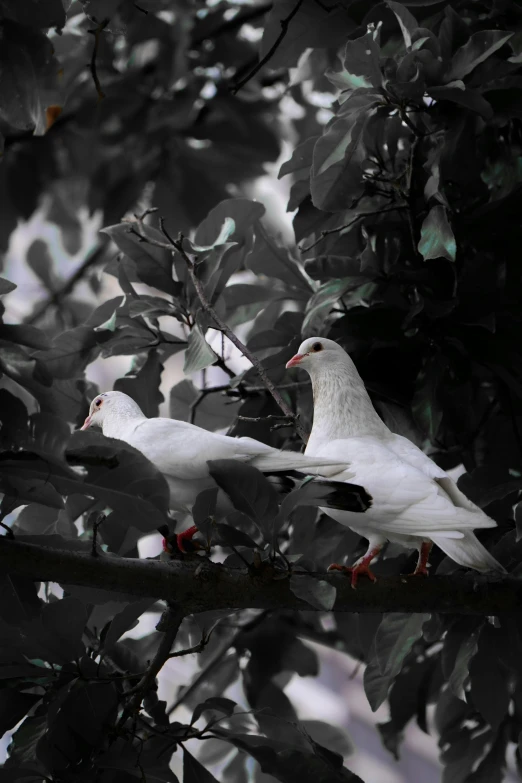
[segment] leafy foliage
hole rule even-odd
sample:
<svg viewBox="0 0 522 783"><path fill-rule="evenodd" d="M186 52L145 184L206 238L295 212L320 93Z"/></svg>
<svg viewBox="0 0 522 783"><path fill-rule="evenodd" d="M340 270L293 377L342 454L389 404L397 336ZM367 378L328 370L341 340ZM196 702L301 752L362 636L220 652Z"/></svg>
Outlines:
<svg viewBox="0 0 522 783"><path fill-rule="evenodd" d="M255 438L279 448L300 448L289 421L273 421L281 413L253 368L237 373L191 278L184 255L170 246L180 233L205 297L221 319L240 334L306 427L312 419L310 388L283 369L302 337L323 333L349 349L384 419L421 443L444 469L465 466L459 486L500 523L483 540L516 576L520 571L521 504L512 515L521 488L522 386L520 265L522 20L515 4L478 2L336 3L290 0L263 3L95 0L0 0L0 250L9 250L19 222L38 215L57 230L71 269L43 239L34 240L24 256L7 253L0 285L0 520L7 533L33 545L89 552L104 558L138 557L137 542L160 526L171 526L166 479L137 451L93 433L76 433L98 388L89 378L93 361L132 356L131 370L114 384L137 400L148 416L159 415L170 359L183 351L186 378L169 389L170 415L212 429ZM433 705L445 779L457 783L501 781L513 746L522 771L522 626L519 619L413 615L329 615L336 590L310 573L361 553L359 537L319 513L317 507L341 501L328 485L285 483L225 460L211 463L211 474L232 505L226 517L216 518L216 489L205 490L192 511L200 536L220 549L228 566L256 568L258 560L318 612L227 612L209 611L184 619L175 649L200 647L197 672L167 705L152 678L140 696L142 709L129 719L124 710L158 649L160 632L133 639L124 636L145 612L160 612L150 600L65 585L42 588L25 577L1 576L0 727L13 733L0 781L165 781L214 781L217 763L222 781L360 781L343 763L350 744L326 723L301 721L283 688L291 676L317 676L317 655L303 638L331 646L366 664L364 686L373 710L386 701L390 717L378 727L385 745L396 757L410 720L428 732L427 707ZM294 150L278 173L288 190L296 244L282 243L261 203L250 198L252 182L279 159L284 142ZM403 553L376 565L377 574L407 570ZM43 302L30 304L24 280L42 285ZM86 214L104 228L87 248ZM239 682L245 695L241 705L222 694ZM156 207L140 224L131 216ZM354 488L352 502L364 502L363 492Z"/></svg>

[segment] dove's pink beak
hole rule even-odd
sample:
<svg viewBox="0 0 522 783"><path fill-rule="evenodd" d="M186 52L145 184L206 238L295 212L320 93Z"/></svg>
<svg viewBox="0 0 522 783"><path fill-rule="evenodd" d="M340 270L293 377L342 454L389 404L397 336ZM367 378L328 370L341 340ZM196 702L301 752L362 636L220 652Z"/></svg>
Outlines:
<svg viewBox="0 0 522 783"><path fill-rule="evenodd" d="M305 355L300 354L296 354L287 362L286 367L288 369L292 367L298 366L304 357Z"/></svg>
<svg viewBox="0 0 522 783"><path fill-rule="evenodd" d="M84 424L83 425L80 429L82 431L87 430L91 425L91 416L88 416L85 420Z"/></svg>

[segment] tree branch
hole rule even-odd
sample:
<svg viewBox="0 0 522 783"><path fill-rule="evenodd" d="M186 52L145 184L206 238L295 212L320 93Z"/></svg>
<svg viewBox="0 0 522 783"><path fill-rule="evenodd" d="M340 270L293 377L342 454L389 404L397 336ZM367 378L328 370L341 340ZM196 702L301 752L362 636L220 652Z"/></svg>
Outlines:
<svg viewBox="0 0 522 783"><path fill-rule="evenodd" d="M358 221L363 218L372 216L376 216L390 212L408 209L408 204L397 204L378 210L364 212L360 213L347 223L334 228L321 231L319 238L306 247L300 248L301 252L306 252L310 250L322 241L327 236L331 234L340 232L350 227Z"/></svg>
<svg viewBox="0 0 522 783"><path fill-rule="evenodd" d="M263 68L266 63L270 60L277 50L287 33L290 22L298 12L304 0L297 0L296 4L288 16L280 20L281 30L274 43L266 54L248 74L240 81L234 85L232 92L234 95Z"/></svg>
<svg viewBox="0 0 522 783"><path fill-rule="evenodd" d="M98 102L99 102L106 97L101 87L101 84L98 77L96 63L100 40L101 35L106 26L109 24L110 19L107 18L100 22L95 29L91 29L86 31L94 36L94 42L93 49L89 66L98 97Z"/></svg>
<svg viewBox="0 0 522 783"><path fill-rule="evenodd" d="M153 683L157 675L165 663L171 656L170 651L173 645L180 626L185 614L177 605L171 604L163 614L156 628L164 634L155 655L142 678L136 686L126 693L126 697L131 696L119 720L120 728L128 718L131 717L139 711L142 700L147 691Z"/></svg>
<svg viewBox="0 0 522 783"><path fill-rule="evenodd" d="M303 610L311 611L313 607L295 596L291 591L288 579L273 579L274 571L268 566L252 570L230 568L205 560L164 562L104 556L94 558L87 554L48 548L2 537L0 541L0 568L7 573L17 574L35 581L52 581L65 585L85 586L133 595L174 601L184 615L213 609L244 608ZM473 572L459 575L423 578L401 576L381 577L375 585L362 580L357 590L351 589L350 580L340 574L309 574L338 588L334 611L365 612L434 612L483 615L522 612L522 580L512 578L486 577Z"/></svg>

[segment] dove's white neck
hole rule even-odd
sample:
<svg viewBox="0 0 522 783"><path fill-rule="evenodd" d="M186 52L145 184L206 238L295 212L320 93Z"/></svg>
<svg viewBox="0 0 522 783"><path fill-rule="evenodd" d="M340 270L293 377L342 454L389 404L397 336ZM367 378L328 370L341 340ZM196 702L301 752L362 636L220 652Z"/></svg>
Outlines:
<svg viewBox="0 0 522 783"><path fill-rule="evenodd" d="M389 434L389 430L379 417L375 410L361 378L350 358L346 355L346 361L310 369L310 374L312 382L314 402L314 415L313 426L307 450L331 440L370 435L385 437Z"/></svg>
<svg viewBox="0 0 522 783"><path fill-rule="evenodd" d="M117 405L112 406L110 412L107 413L103 420L102 427L103 434L107 437L123 439L128 435L130 431L134 430L135 426L147 418L135 402L130 398L127 400L118 400Z"/></svg>

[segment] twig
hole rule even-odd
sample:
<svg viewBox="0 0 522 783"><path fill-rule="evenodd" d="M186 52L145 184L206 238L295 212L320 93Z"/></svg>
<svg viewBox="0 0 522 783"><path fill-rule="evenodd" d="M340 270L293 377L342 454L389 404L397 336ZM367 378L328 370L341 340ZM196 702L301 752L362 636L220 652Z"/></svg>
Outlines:
<svg viewBox="0 0 522 783"><path fill-rule="evenodd" d="M166 714L170 715L185 701L188 696L192 694L217 664L219 664L226 654L234 645L241 633L253 629L263 621L270 613L269 611L263 611L248 622L238 627L235 634L231 638L225 639L223 644L214 656L200 672L194 680L168 710Z"/></svg>
<svg viewBox="0 0 522 783"><path fill-rule="evenodd" d="M234 95L263 68L266 63L270 60L277 50L287 33L290 22L298 12L304 0L298 0L298 1L288 16L280 20L281 30L274 43L267 53L247 75L239 82L234 85L232 92Z"/></svg>
<svg viewBox="0 0 522 783"><path fill-rule="evenodd" d="M265 4L252 7L246 7L242 12L240 11L231 19L227 19L212 30L206 32L205 34L194 37L191 42L191 49L200 45L206 40L213 40L222 35L233 31L245 24L265 14L271 9L273 4L271 2Z"/></svg>
<svg viewBox="0 0 522 783"><path fill-rule="evenodd" d="M97 246L90 251L85 260L67 281L37 308L33 312L29 317L25 319L25 323L32 325L43 317L51 307L60 305L63 299L73 291L76 286L84 277L87 272L100 261L108 243L108 240L100 240Z"/></svg>
<svg viewBox="0 0 522 783"><path fill-rule="evenodd" d="M271 431L273 431L284 428L290 426L294 426L295 420L289 421L287 415L271 415L255 417L250 417L238 415L237 419L239 420L249 422L259 422L271 420L279 420L278 423L273 424L270 428Z"/></svg>
<svg viewBox="0 0 522 783"><path fill-rule="evenodd" d="M106 519L106 515L102 512L99 516L93 523L93 535L91 553L93 557L98 557L97 546L97 536L98 530L101 525Z"/></svg>
<svg viewBox="0 0 522 783"><path fill-rule="evenodd" d="M94 44L90 64L90 68L93 79L98 97L98 102L99 102L106 97L102 89L97 73L96 61L98 52L100 38L101 34L110 21L108 17L101 22L100 22L96 28L87 32L94 35Z"/></svg>
<svg viewBox="0 0 522 783"><path fill-rule="evenodd" d="M13 530L7 525L4 522L0 521L0 527L4 529L6 532L6 537L7 537L13 540L15 539L15 536Z"/></svg>
<svg viewBox="0 0 522 783"><path fill-rule="evenodd" d="M127 719L135 714L139 710L143 696L151 685L164 664L170 656L170 652L182 621L185 615L179 608L170 604L157 626L164 634L157 651L147 670L137 685L126 693L125 697L133 696L125 707L118 723L119 729L123 726Z"/></svg>
<svg viewBox="0 0 522 783"><path fill-rule="evenodd" d="M208 643L215 626L207 633L209 634L204 634L201 639L197 644L190 648L183 649L169 654L167 660L172 658L185 656L191 654L198 653L202 652Z"/></svg>
<svg viewBox="0 0 522 783"><path fill-rule="evenodd" d="M420 140L420 136L416 135L411 145L407 172L406 185L406 193L405 195L408 202L407 219L411 238L412 248L414 255L420 255L417 246L415 235L415 229L413 221L412 208L413 201L412 196L412 185L414 165L414 158L417 146Z"/></svg>
<svg viewBox="0 0 522 783"><path fill-rule="evenodd" d="M306 252L310 250L322 241L327 236L334 233L340 232L350 227L362 218L383 214L394 211L408 209L408 204L398 204L375 211L371 211L360 213L346 224L334 228L321 231L319 238L305 248L300 248L301 252Z"/></svg>
<svg viewBox="0 0 522 783"><path fill-rule="evenodd" d="M177 240L166 242L153 239L144 234L142 220L149 210L141 216L135 216L138 227L130 226L130 231L136 235L143 241L155 246L169 250L170 252L177 251L186 262L189 274L203 309L210 315L217 327L238 349L254 366L263 383L285 415L294 422L295 429L305 443L307 439L307 433L297 419L296 415L287 404L271 379L260 361L239 339L226 323L222 320L208 300L202 284L196 274L194 264L183 247L184 236L180 233Z"/></svg>
<svg viewBox="0 0 522 783"><path fill-rule="evenodd" d="M190 277L192 281L203 308L212 318L219 328L247 359L252 363L264 384L285 415L294 422L295 429L303 441L307 441L307 434L294 413L287 404L277 388L268 375L260 360L244 345L230 328L220 317L207 299L203 286L197 276L192 262L182 247L182 235L177 243L177 248L187 263Z"/></svg>

